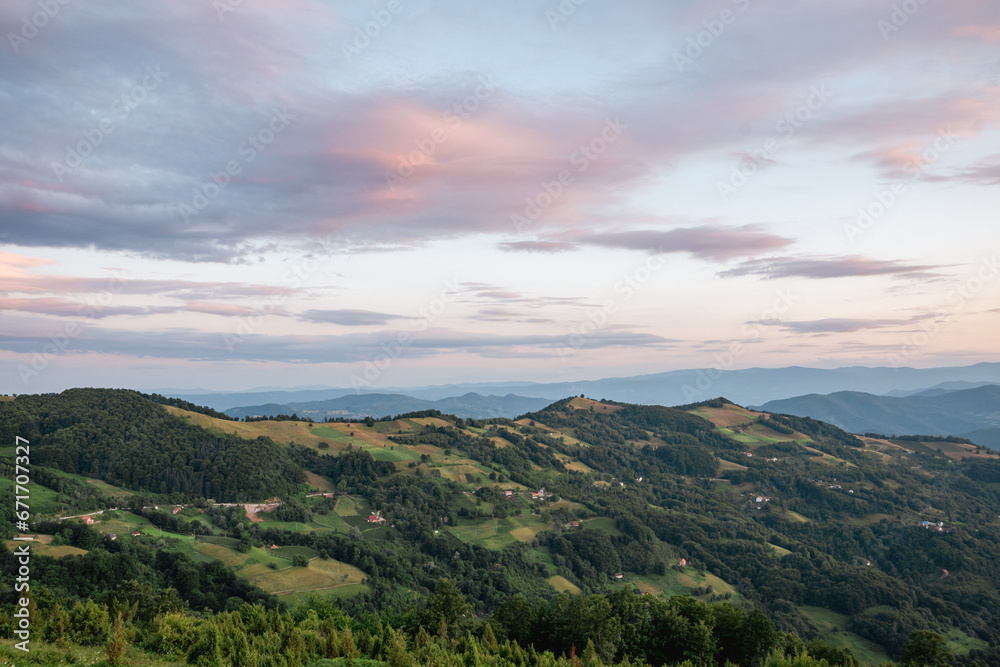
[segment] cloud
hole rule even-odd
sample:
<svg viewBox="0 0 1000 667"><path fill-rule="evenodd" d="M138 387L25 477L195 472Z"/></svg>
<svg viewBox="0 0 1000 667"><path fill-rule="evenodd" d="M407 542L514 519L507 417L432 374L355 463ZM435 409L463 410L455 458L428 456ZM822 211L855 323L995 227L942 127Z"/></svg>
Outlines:
<svg viewBox="0 0 1000 667"><path fill-rule="evenodd" d="M400 331L387 330L364 334L328 335L269 335L253 334L243 337L235 347L224 334L204 332L188 328L178 328L154 331L136 331L97 327L85 323L78 327L77 332L67 344L65 354L75 355L92 353L135 357L217 362L277 362L297 364L356 363L386 357L387 351L399 348ZM526 351L538 356L556 358L560 349L643 348L653 349L672 346L676 342L651 334L608 329L585 336L581 344L571 344L569 335L505 335L437 329L411 334L408 343L398 352L401 358L423 358L459 352L491 357ZM30 331L23 328L21 332L0 334L0 350L23 354L36 353L52 332L45 329Z"/></svg>
<svg viewBox="0 0 1000 667"><path fill-rule="evenodd" d="M704 226L666 230L642 230L613 233L600 233L577 236L574 241L582 244L604 247L646 251L652 253L688 253L699 258L713 260L726 260L738 257L750 257L764 253L785 248L793 243L792 239L771 234L756 224L733 228Z"/></svg>
<svg viewBox="0 0 1000 667"><path fill-rule="evenodd" d="M59 15L14 57L0 63L4 91L0 112L8 121L0 131L0 224L4 242L27 247L94 248L195 262L241 263L278 249L315 250L314 238L337 238L367 251L418 247L437 240L512 232L511 218L566 170L573 179L547 208L537 227L562 232L636 214L633 193L711 155L738 156L749 148L738 127L768 128L801 105L819 77L877 80L930 49L992 45L997 23L995 6L963 1L960 8L925 6L888 45L873 27L886 9L859 0L788 7L756 2L693 63L697 72L678 72L668 43L683 44L714 16L702 3L640 4L626 8L586 7L572 17L573 41L554 37L542 11L510 14L443 1L432 9L405 9L370 48L347 62L338 46L371 16L346 4L334 10L316 2L242 4L220 19L213 4L188 1L126 7L99 0ZM903 88L909 77L895 76L892 87L852 101L842 90L794 139L797 145L847 151L882 168L903 148L918 147L950 124L963 136L980 136L1000 123L995 96L942 81L918 92ZM676 234L668 240L684 251L712 260L742 256L729 244ZM53 169L97 131L103 119L115 125L68 174ZM38 11L34 0L11 0L0 20L2 34L20 29L20 18ZM571 247L552 240L503 244L506 251L555 252ZM462 34L462 69L456 70L436 46ZM454 112L493 75L497 84L467 112ZM150 66L168 74L156 87L135 98ZM601 139L607 121L619 118L626 127L613 143ZM515 32L526 38L515 50L499 37ZM278 133L268 130L277 113L290 120ZM581 156L591 144L604 147L592 160ZM777 249L766 238L749 253ZM181 204L198 210L185 217ZM415 20L430 11L434 21Z"/></svg>
<svg viewBox="0 0 1000 667"><path fill-rule="evenodd" d="M131 316L145 316L159 314L176 313L185 309L174 306L154 306L100 305L94 306L82 301L78 302L60 298L24 298L0 297L0 311L15 311L59 317L88 317L100 319L112 316L126 315Z"/></svg>
<svg viewBox="0 0 1000 667"><path fill-rule="evenodd" d="M317 310L306 310L298 316L300 320L318 323L328 323L346 326L363 326L386 325L390 320L401 319L400 316L365 310L351 309Z"/></svg>
<svg viewBox="0 0 1000 667"><path fill-rule="evenodd" d="M939 277L933 271L943 267L936 265L907 263L899 260L880 260L854 255L853 256L800 258L790 257L780 257L745 261L736 267L719 273L720 277L760 276L766 279L775 279L793 277L820 279L888 275L904 278L930 279Z"/></svg>
<svg viewBox="0 0 1000 667"><path fill-rule="evenodd" d="M923 318L899 319L868 319L846 318L826 318L821 320L802 321L763 320L748 322L750 324L759 324L767 326L779 326L782 330L798 334L837 333L852 333L864 330L884 329L912 325L915 319Z"/></svg>
<svg viewBox="0 0 1000 667"><path fill-rule="evenodd" d="M573 244L547 241L522 241L518 242L508 242L497 245L501 250L509 252L550 253L560 253L575 250L576 248Z"/></svg>

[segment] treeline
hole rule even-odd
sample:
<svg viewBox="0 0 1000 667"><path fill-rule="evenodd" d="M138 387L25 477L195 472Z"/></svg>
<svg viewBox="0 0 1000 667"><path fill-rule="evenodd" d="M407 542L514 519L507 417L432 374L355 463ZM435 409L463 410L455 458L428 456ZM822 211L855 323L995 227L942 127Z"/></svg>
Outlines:
<svg viewBox="0 0 1000 667"><path fill-rule="evenodd" d="M0 402L0 430L20 434L31 442L32 463L98 479L134 490L160 494L179 494L184 498L205 497L228 501L249 501L294 494L305 480L303 471L290 460L287 450L264 438L249 440L229 434L214 435L169 413L156 403L133 390L71 389L56 395L22 395L11 401Z"/></svg>
<svg viewBox="0 0 1000 667"><path fill-rule="evenodd" d="M239 420L226 414L205 406L201 406L179 398L171 397L167 397L157 393L147 394L143 393L142 396L156 403L166 405L201 414L218 419L230 421L237 421Z"/></svg>

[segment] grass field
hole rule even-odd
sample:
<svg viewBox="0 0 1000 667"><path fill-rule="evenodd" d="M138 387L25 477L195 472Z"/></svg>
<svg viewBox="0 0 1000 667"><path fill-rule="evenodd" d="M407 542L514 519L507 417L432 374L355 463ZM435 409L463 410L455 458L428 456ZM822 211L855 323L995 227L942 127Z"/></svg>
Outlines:
<svg viewBox="0 0 1000 667"><path fill-rule="evenodd" d="M335 513L341 517L352 516L356 516L360 514L361 503L357 500L349 496L343 496L338 499L334 508Z"/></svg>
<svg viewBox="0 0 1000 667"><path fill-rule="evenodd" d="M30 484L30 495L29 506L33 515L54 515L63 508L63 503L59 502L57 492L39 484ZM5 498L10 498L12 503L16 484L12 478L0 478L0 494Z"/></svg>
<svg viewBox="0 0 1000 667"><path fill-rule="evenodd" d="M751 422L761 414L735 405L727 405L720 408L703 406L687 411L690 413L708 420L713 423L716 427L725 428L729 428Z"/></svg>
<svg viewBox="0 0 1000 667"><path fill-rule="evenodd" d="M770 543L766 543L766 546L771 548L772 550L777 556L782 557L788 555L792 553L791 551L785 548Z"/></svg>
<svg viewBox="0 0 1000 667"><path fill-rule="evenodd" d="M623 534L615 527L613 519L606 517L599 517L595 518L589 519L582 523L582 527L599 530L606 533L611 536L620 536Z"/></svg>
<svg viewBox="0 0 1000 667"><path fill-rule="evenodd" d="M309 486L316 489L320 492L330 492L334 491L335 487L330 481L323 477L310 471L305 471L306 481Z"/></svg>
<svg viewBox="0 0 1000 667"><path fill-rule="evenodd" d="M12 551L26 544L30 545L30 550L32 555L42 555L57 558L73 555L83 555L88 553L86 550L71 546L64 545L60 546L52 546L53 535L36 535L34 540L30 542L9 540L4 542L8 550Z"/></svg>
<svg viewBox="0 0 1000 667"><path fill-rule="evenodd" d="M988 643L982 640L971 637L957 628L951 628L944 636L949 649L957 655L967 655L971 649L976 649L982 650L988 648Z"/></svg>
<svg viewBox="0 0 1000 667"><path fill-rule="evenodd" d="M320 592L325 593L336 588L361 584L366 575L359 568L334 560L317 559L311 560L308 567L285 566L275 570L259 562L250 564L239 571L241 575L264 590L280 596L296 593Z"/></svg>
<svg viewBox="0 0 1000 667"><path fill-rule="evenodd" d="M805 606L800 606L799 610L812 620L820 630L825 640L836 646L850 649L860 660L874 663L889 662L889 657L882 647L860 636L844 630L849 620L848 616L821 607Z"/></svg>
<svg viewBox="0 0 1000 667"><path fill-rule="evenodd" d="M581 591L577 586L562 576L558 575L553 575L545 580L558 592L567 592L571 594L579 594Z"/></svg>
<svg viewBox="0 0 1000 667"><path fill-rule="evenodd" d="M336 532L345 533L349 532L351 527L346 521L335 512L331 512L327 514L313 516L312 524L318 525L318 530L328 530Z"/></svg>

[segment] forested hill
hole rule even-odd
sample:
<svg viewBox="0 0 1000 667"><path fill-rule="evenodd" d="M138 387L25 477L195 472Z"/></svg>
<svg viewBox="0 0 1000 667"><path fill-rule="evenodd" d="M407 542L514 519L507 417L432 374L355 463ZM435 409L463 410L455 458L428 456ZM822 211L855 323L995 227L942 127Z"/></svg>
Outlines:
<svg viewBox="0 0 1000 667"><path fill-rule="evenodd" d="M752 609L756 624L793 634L838 666L900 657L914 636L938 638L954 665L1000 665L1000 456L960 440L860 437L813 419L753 411L721 399L672 408L570 397L516 419L462 419L432 410L361 422L235 421L176 405L161 406L134 392L85 389L0 401L0 430L31 440L33 519L68 519L34 526L45 537L31 570L53 590L49 602L39 598L39 619L58 618L54 600L95 598L111 612L127 578L106 581L103 572L131 571L142 586L175 588L180 603L199 613L275 604L293 613L279 625L295 624L326 642L336 635L314 622L350 613L352 632L366 628L369 640L356 656L386 656L377 635L416 648L430 646L427 632L444 646L472 646L462 664L504 664L474 657L476 642L515 644L568 657L590 645L601 662L726 664ZM771 649L793 650L799 639L767 633L738 664L758 664ZM164 622L154 611L132 628L150 650L161 652ZM279 496L268 509L211 505L204 500L257 500ZM210 640L192 629L172 650L181 655ZM455 582L446 622L439 617L441 579ZM253 649L269 656L290 640L272 623L275 645ZM0 636L15 602L0 590ZM198 627L227 632L231 618L200 619ZM219 581L220 594L206 597L192 581ZM13 485L12 446L1 461L8 485ZM66 518L95 510L93 528ZM508 664L557 664L544 658L508 659ZM135 564L158 551L151 571ZM222 641L223 657L233 663L234 646ZM309 639L305 648L319 659L322 646ZM251 628L255 611L247 609L240 622ZM147 503L178 504L150 512ZM10 522L0 521L5 537L14 534ZM456 614L457 595L468 610Z"/></svg>
<svg viewBox="0 0 1000 667"><path fill-rule="evenodd" d="M224 502L258 500L295 493L305 478L301 469L292 462L286 449L265 438L247 439L219 432L210 433L168 412L160 405L134 391L106 389L71 389L56 395L21 395L10 401L0 402L0 433L18 435L31 441L33 464L101 480L136 491L179 495L186 498L212 498Z"/></svg>

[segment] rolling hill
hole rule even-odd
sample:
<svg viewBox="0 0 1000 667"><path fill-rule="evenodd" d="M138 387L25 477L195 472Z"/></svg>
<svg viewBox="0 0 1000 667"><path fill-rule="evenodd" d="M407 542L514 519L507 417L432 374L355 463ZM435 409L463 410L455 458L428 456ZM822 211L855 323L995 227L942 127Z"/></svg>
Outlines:
<svg viewBox="0 0 1000 667"><path fill-rule="evenodd" d="M942 436L955 435L965 437L985 446L996 446L996 439L992 429L1000 428L1000 386L990 384L969 389L922 392L911 396L899 397L878 396L859 392L838 392L827 395L814 394L769 402L761 406L762 410L810 417L831 423L853 433L918 434Z"/></svg>
<svg viewBox="0 0 1000 667"><path fill-rule="evenodd" d="M330 418L362 419L368 416L391 415L428 410L436 410L464 418L484 419L498 417L510 418L543 407L552 401L542 398L530 398L509 394L505 396L485 396L472 392L459 396L430 401L399 394L355 394L319 401L295 402L284 404L268 404L226 409L225 413L235 418L295 414L318 421Z"/></svg>
<svg viewBox="0 0 1000 667"><path fill-rule="evenodd" d="M321 401L362 393L397 394L430 401L456 397L472 392L501 396L510 394L555 400L579 394L641 404L675 405L710 399L722 395L737 403L758 405L773 400L814 393L824 394L840 391L854 391L881 394L898 390L917 392L946 382L985 383L1000 383L1000 363L982 363L971 366L932 368L853 367L828 369L798 367L737 369L722 371L712 368L679 370L638 376L552 383L511 382L479 383L422 387L362 388L336 388L289 391L271 389L255 392L198 394L193 392L160 392L218 410L268 404L288 405L294 403ZM398 414L401 410L388 410L376 414Z"/></svg>
<svg viewBox="0 0 1000 667"><path fill-rule="evenodd" d="M1000 607L1000 546L993 538L1000 524L1000 455L964 444L858 438L818 419L751 410L721 398L672 408L569 397L511 419L467 419L419 411L366 423L238 422L174 406L158 405L133 392L75 390L52 396L22 396L0 403L0 425L33 438L33 498L52 501L36 509L39 533L62 536L66 525L80 526L61 540L69 548L56 559L31 561L40 581L58 582L52 594L67 599L99 592L101 572L120 570L173 582L188 606L209 611L240 604L196 585L197 577L215 577L236 594L287 606L304 619L306 607L328 613L331 605L353 614L421 609L442 578L454 580L475 614L505 619L513 596L523 595L522 626L498 619L496 629L556 651L569 652L539 610L603 599L622 606L637 592L760 609L780 628L875 661L898 655L914 629L939 631L953 651L986 665L1000 655L1000 621L991 610ZM179 488L160 494L119 471L140 468L150 455L146 450L113 449L115 466L103 466L105 452L78 447L93 431L109 442L133 442L150 419L192 436L191 471L226 479L227 467L202 463L203 442L267 443L270 459L285 461L298 485L287 492L243 489L252 504L223 505ZM101 510L91 531L75 520L47 521ZM124 566L133 551L158 568L155 572ZM73 471L63 470L59 451L74 450ZM108 533L137 537L108 542Z"/></svg>

